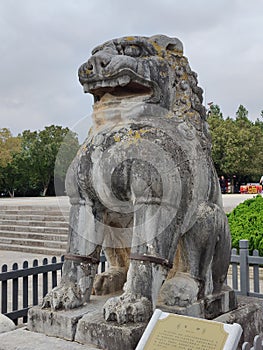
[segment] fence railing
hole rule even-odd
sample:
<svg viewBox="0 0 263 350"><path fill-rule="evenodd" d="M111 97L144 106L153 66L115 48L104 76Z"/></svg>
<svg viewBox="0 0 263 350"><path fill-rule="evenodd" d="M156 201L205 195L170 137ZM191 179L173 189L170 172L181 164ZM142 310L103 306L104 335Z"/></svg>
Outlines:
<svg viewBox="0 0 263 350"><path fill-rule="evenodd" d="M13 320L16 325L21 317L23 323L27 323L27 313L29 308L40 303L43 297L53 288L58 284L61 278L63 261L63 256L58 263L56 257L53 257L50 264L47 258L44 258L41 266L36 258L33 262L32 267L29 267L28 261L24 261L21 269L16 262L12 266L11 270L9 270L6 264L2 266L0 274L1 290L0 297L1 313ZM101 261L99 268L100 272L105 271L105 265L106 259L104 255L101 255L100 261Z"/></svg>
<svg viewBox="0 0 263 350"><path fill-rule="evenodd" d="M49 264L47 258L44 258L41 266L36 258L33 262L32 267L29 267L28 261L24 261L22 266L19 270L18 264L14 263L11 270L8 271L8 268L6 264L2 266L0 275L1 287L1 313L7 316L17 324L19 318L23 317L23 323L27 322L27 314L28 308L39 303L39 298L44 296L47 294L48 290L54 288L57 284L61 276L61 271L63 263L63 257L59 263L54 256Z"/></svg>
<svg viewBox="0 0 263 350"><path fill-rule="evenodd" d="M253 255L249 255L249 240L239 240L239 256L236 249L232 249L231 259L232 273L232 287L237 294L248 296L263 298L263 293L260 293L260 267L263 267L263 257L260 257L258 251L256 250L253 251Z"/></svg>
<svg viewBox="0 0 263 350"><path fill-rule="evenodd" d="M49 264L47 258L43 259L42 265L39 265L38 259L33 261L33 266L29 267L28 262L25 261L22 268L19 268L17 263L13 264L12 269L8 271L7 265L3 265L0 274L0 278L1 286L0 295L1 313L7 316L17 324L19 318L23 318L23 323L27 323L27 312L29 307L40 304L42 298L53 288L58 284L61 277L61 271L63 263L63 258L59 263L54 256ZM260 293L260 267L263 266L263 257L258 256L258 251L254 251L252 256L249 255L249 243L246 239L239 242L239 256L236 249L232 249L231 259L232 275L231 283L233 288L237 294L256 297L263 298L263 293ZM100 272L105 271L105 265L106 259L103 254L101 257ZM263 280L261 280L262 284L263 287Z"/></svg>

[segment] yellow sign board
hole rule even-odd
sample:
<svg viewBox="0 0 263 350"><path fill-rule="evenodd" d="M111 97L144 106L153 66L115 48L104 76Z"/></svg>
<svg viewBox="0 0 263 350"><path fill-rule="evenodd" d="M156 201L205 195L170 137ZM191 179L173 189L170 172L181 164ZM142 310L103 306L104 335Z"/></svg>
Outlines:
<svg viewBox="0 0 263 350"><path fill-rule="evenodd" d="M173 314L169 314L169 316L158 320L155 325L143 349L148 350L220 350L224 349L228 334L224 329L224 325L219 323L209 321L195 318L191 318Z"/></svg>

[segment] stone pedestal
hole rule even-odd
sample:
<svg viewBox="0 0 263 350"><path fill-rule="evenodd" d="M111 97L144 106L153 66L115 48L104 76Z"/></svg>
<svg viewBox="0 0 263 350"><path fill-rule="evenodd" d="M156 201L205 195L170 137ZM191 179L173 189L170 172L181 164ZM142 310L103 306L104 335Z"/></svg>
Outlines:
<svg viewBox="0 0 263 350"><path fill-rule="evenodd" d="M107 322L103 319L102 308L109 296L92 296L90 304L74 310L52 312L52 311L38 307L34 307L29 311L28 324L28 329L31 331L45 334L51 338L54 337L75 341L73 344L85 344L86 348L96 348L106 350L114 350L118 349L127 350L134 350L147 325L146 323L133 323L120 325L115 322ZM231 290L225 290L217 295L212 296L203 301L186 308L179 308L163 305L156 306L162 309L162 311L197 317L213 319L220 322L227 323L238 323L243 327L243 332L238 350L242 348L241 344L245 341L249 341L252 345L254 336L263 334L263 299L247 297L238 297L238 303L236 309L228 312L226 310L236 305L236 298ZM221 316L211 317L216 314Z"/></svg>
<svg viewBox="0 0 263 350"><path fill-rule="evenodd" d="M78 323L75 339L78 342L84 344L94 344L102 349L109 350L125 349L126 350L134 350L142 335L148 323L131 323L120 325L114 322L106 322L100 312L96 314L90 314L84 315L82 319Z"/></svg>
<svg viewBox="0 0 263 350"><path fill-rule="evenodd" d="M243 342L249 342L252 347L254 338L257 335L263 336L263 299L252 297L238 296L238 308L230 312L223 314L213 320L224 323L229 323L231 324L236 323L240 324L243 330L239 344L238 350L241 350Z"/></svg>
<svg viewBox="0 0 263 350"><path fill-rule="evenodd" d="M74 341L78 322L85 314L94 311L98 307L98 303L95 299L94 303L75 309L71 310L63 310L54 312L49 309L42 309L38 306L31 308L28 313L28 329L34 332L47 334L45 335L50 336L61 338L67 340Z"/></svg>
<svg viewBox="0 0 263 350"><path fill-rule="evenodd" d="M31 308L28 314L28 329L34 332L43 333L48 336L55 337L78 342L82 344L92 344L100 349L109 350L123 349L128 350L134 350L142 335L148 323L132 323L120 325L115 322L106 322L103 317L102 311L104 303L108 300L109 295L106 296L91 296L91 302L84 306L73 310L64 310L52 312L50 309L42 309L38 306Z"/></svg>
<svg viewBox="0 0 263 350"><path fill-rule="evenodd" d="M203 318L211 320L220 315L236 309L237 305L236 297L234 292L230 287L224 286L223 290L217 294L210 295L204 299L196 302L191 305L186 307L172 306L165 305L164 303L160 302L157 304L157 308L165 312L173 313L188 316Z"/></svg>

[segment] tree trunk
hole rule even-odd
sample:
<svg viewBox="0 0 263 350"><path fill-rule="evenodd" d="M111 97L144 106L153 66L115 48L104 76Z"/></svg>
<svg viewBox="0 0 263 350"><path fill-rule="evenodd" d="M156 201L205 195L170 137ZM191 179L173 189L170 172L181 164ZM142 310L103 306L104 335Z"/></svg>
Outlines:
<svg viewBox="0 0 263 350"><path fill-rule="evenodd" d="M14 198L15 195L14 190L10 191L9 189L8 193L10 197L10 198Z"/></svg>
<svg viewBox="0 0 263 350"><path fill-rule="evenodd" d="M46 193L48 189L48 185L45 185L42 193L42 196L46 196Z"/></svg>

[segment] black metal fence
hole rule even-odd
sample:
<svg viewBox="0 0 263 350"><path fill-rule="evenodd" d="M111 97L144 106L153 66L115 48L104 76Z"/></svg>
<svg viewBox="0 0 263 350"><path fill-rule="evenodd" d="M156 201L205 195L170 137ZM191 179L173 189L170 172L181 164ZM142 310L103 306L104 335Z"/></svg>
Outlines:
<svg viewBox="0 0 263 350"><path fill-rule="evenodd" d="M8 270L8 266L6 264L2 266L0 274L1 290L0 296L1 306L1 313L12 319L16 325L21 317L23 323L27 323L27 312L30 307L40 304L43 297L53 288L57 285L61 278L63 261L64 259L62 256L61 261L57 262L57 258L53 257L50 264L47 258L44 258L41 266L36 258L33 262L32 267L29 267L28 261L24 261L21 269L16 262L12 266L11 270ZM104 255L101 255L101 262L99 268L100 272L106 271L105 270L106 259Z"/></svg>
<svg viewBox="0 0 263 350"><path fill-rule="evenodd" d="M39 304L39 298L45 296L50 288L55 287L61 277L61 271L63 263L63 256L60 262L57 262L56 257L53 257L50 264L47 258L44 258L41 266L36 258L33 262L32 267L29 267L28 261L24 261L23 265L20 269L17 263L12 264L12 269L8 271L8 268L6 264L2 266L0 275L1 287L1 313L7 316L17 324L19 318L23 317L23 323L27 322L27 312L29 307Z"/></svg>
<svg viewBox="0 0 263 350"><path fill-rule="evenodd" d="M1 281L0 295L1 313L7 316L17 324L18 320L22 318L23 323L27 323L27 312L29 307L40 304L42 298L53 288L59 283L61 277L63 261L63 256L59 263L54 256L49 264L47 257L43 259L42 265L39 265L38 259L33 261L33 266L29 267L28 262L24 261L22 268L19 268L17 263L13 264L12 269L8 271L7 265L3 265L0 274L0 283ZM228 276L228 283L235 291L238 294L263 298L263 293L260 293L260 285L263 284L263 272L260 280L261 267L263 266L263 257L259 257L257 251L254 251L252 257L249 253L248 247L249 243L247 240L241 240L239 246L239 255L236 249L232 249L230 274ZM105 271L106 258L101 254L101 263L99 267L99 272Z"/></svg>

